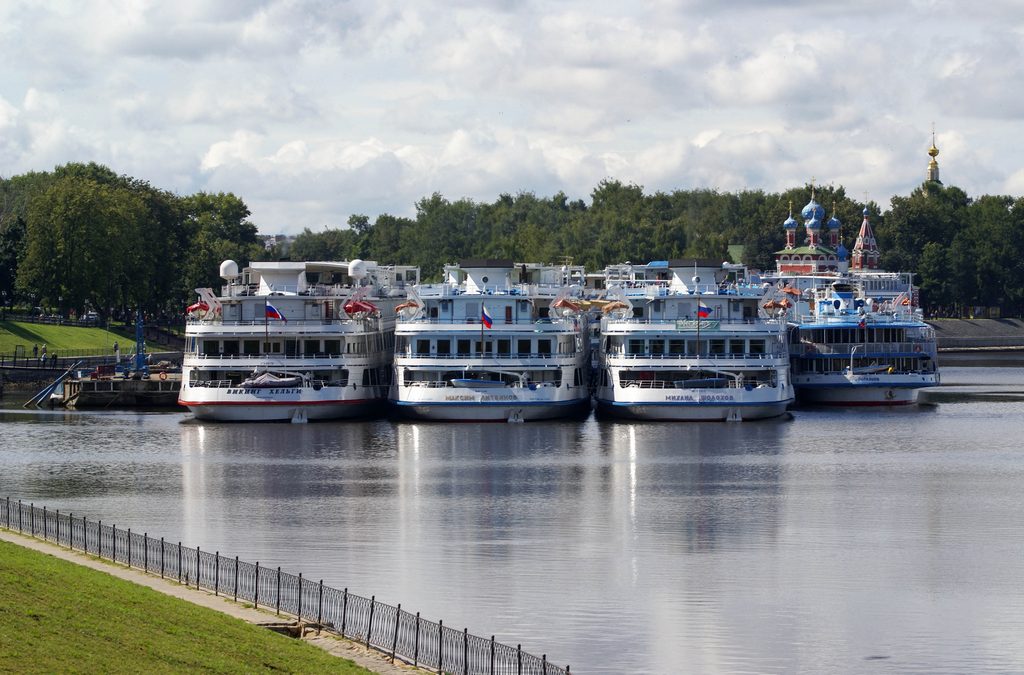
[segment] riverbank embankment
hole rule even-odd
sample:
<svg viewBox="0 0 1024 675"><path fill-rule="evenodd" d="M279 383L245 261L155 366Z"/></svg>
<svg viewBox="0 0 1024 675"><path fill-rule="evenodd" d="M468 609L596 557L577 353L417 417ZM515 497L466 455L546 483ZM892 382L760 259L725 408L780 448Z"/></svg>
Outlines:
<svg viewBox="0 0 1024 675"><path fill-rule="evenodd" d="M1015 367L1024 366L1024 319L934 319L927 322L935 329L940 365L985 366L997 366Z"/></svg>
<svg viewBox="0 0 1024 675"><path fill-rule="evenodd" d="M195 588L191 588L171 580L158 577L45 542L0 529L0 540L84 566L124 581L130 582L246 622L259 627L282 621L267 611ZM400 663L391 664L384 655L354 642L325 634L317 636L311 630L302 640L327 651L332 655L354 663L370 672L388 675L408 674L420 671ZM88 644L75 646L75 631L64 625L45 625L46 607L33 608L31 601L26 601L24 609L34 621L24 621L20 632L20 639L31 640L33 630L45 631L59 636L65 650L79 650L86 656L94 652ZM177 646L186 650L188 640L208 640L214 644L216 640L231 639L228 635L220 635L216 627L208 630L218 635L207 635L196 625L180 625L180 621L159 616L156 630L169 634L169 638L186 642ZM287 647L288 643L275 642L278 648L268 647L274 656L262 658L283 659L282 663L262 663L258 660L242 670L251 671L266 669L292 670L298 663L287 655L289 649L280 654L280 647ZM353 672L344 668L344 662L327 663L315 660L301 662L312 671ZM87 598L70 598L57 604L74 607L79 618L88 613ZM134 597L125 606L116 608L118 612L139 610L140 600ZM96 638L101 628L82 633L87 639ZM77 589L84 592L88 586L82 587L80 579L71 584L71 591ZM103 594L103 602L111 602L116 589ZM246 652L237 654L230 663L237 664L240 658L245 662ZM154 635L135 635L138 640L157 639ZM120 645L125 640L107 640L131 651L131 646ZM163 647L178 655L178 647L173 645ZM4 657L0 657L0 671L4 670ZM89 671L88 663L83 662L78 665ZM94 621L103 623L104 617L95 617ZM221 672L231 672L237 668L229 667ZM49 591L61 592L50 584ZM113 663L97 665L114 667ZM141 626L139 632L150 629ZM228 649L229 654L239 651ZM136 647L133 656L140 651ZM8 653L7 658L15 658Z"/></svg>

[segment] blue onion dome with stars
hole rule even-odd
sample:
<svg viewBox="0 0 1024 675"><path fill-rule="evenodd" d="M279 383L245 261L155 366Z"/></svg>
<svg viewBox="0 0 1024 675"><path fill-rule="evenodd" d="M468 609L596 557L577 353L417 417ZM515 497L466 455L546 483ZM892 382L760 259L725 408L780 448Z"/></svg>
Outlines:
<svg viewBox="0 0 1024 675"><path fill-rule="evenodd" d="M827 224L830 230L837 230L841 227L841 223L837 217L833 213L833 215L829 220Z"/></svg>
<svg viewBox="0 0 1024 675"><path fill-rule="evenodd" d="M783 225L785 229L796 229L798 225L797 221L792 217L791 213L788 218L784 221Z"/></svg>
<svg viewBox="0 0 1024 675"><path fill-rule="evenodd" d="M840 262L844 262L848 260L849 253L845 246L840 242L836 250L837 257Z"/></svg>
<svg viewBox="0 0 1024 675"><path fill-rule="evenodd" d="M802 210L801 213L802 217L806 220L817 220L819 225L825 214L823 207L814 200L813 195L811 199L808 203Z"/></svg>

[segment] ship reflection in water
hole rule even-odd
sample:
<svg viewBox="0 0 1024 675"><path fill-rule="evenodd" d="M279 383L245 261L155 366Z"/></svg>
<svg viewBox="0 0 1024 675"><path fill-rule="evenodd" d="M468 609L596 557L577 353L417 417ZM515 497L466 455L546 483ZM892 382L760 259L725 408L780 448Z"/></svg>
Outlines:
<svg viewBox="0 0 1024 675"><path fill-rule="evenodd" d="M582 422L470 425L378 421L298 424L202 423L182 414L0 412L6 439L0 454L3 493L222 553L293 571L411 610L540 653L581 673L770 672L859 672L880 667L889 672L1024 671L1024 531L1023 454L1024 402L968 397L932 405L880 411L800 410L791 418L744 424ZM944 380L973 390L1024 391L1024 371L952 368Z"/></svg>

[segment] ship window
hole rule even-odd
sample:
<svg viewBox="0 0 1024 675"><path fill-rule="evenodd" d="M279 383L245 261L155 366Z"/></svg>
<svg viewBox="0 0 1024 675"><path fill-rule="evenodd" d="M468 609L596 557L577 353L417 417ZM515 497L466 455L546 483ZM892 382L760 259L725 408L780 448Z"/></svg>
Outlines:
<svg viewBox="0 0 1024 675"><path fill-rule="evenodd" d="M219 345L218 341L214 340L202 340L202 355L215 355L219 354Z"/></svg>
<svg viewBox="0 0 1024 675"><path fill-rule="evenodd" d="M226 340L223 344L223 353L226 355L239 355L239 345L238 341L232 340Z"/></svg>
<svg viewBox="0 0 1024 675"><path fill-rule="evenodd" d="M259 355L259 340L244 340L243 343L243 353L247 356L255 356Z"/></svg>
<svg viewBox="0 0 1024 675"><path fill-rule="evenodd" d="M543 355L551 355L551 339L539 339L537 353Z"/></svg>
<svg viewBox="0 0 1024 675"><path fill-rule="evenodd" d="M317 354L320 350L320 340L306 340L304 342L303 353L306 355L312 355Z"/></svg>
<svg viewBox="0 0 1024 675"><path fill-rule="evenodd" d="M681 339L669 339L669 354L685 354L685 341Z"/></svg>
<svg viewBox="0 0 1024 675"><path fill-rule="evenodd" d="M580 368L575 368L574 373L574 386L582 386L583 383L582 378L582 374Z"/></svg>
<svg viewBox="0 0 1024 675"><path fill-rule="evenodd" d="M720 338L719 338L709 340L709 353L715 355L720 355L725 353L725 340Z"/></svg>
<svg viewBox="0 0 1024 675"><path fill-rule="evenodd" d="M349 375L348 369L342 369L338 371L338 385L343 387L348 385Z"/></svg>
<svg viewBox="0 0 1024 675"><path fill-rule="evenodd" d="M332 356L337 355L341 353L340 344L340 340L324 340L324 350L327 354Z"/></svg>
<svg viewBox="0 0 1024 675"><path fill-rule="evenodd" d="M518 354L523 355L529 355L531 352L531 341L528 339L519 339L517 342L517 350Z"/></svg>
<svg viewBox="0 0 1024 675"><path fill-rule="evenodd" d="M468 320L477 320L481 317L478 303L468 302L464 304L465 310L465 318Z"/></svg>
<svg viewBox="0 0 1024 675"><path fill-rule="evenodd" d="M498 355L509 356L511 351L511 339L497 339L497 351ZM508 308L509 310L512 308Z"/></svg>
<svg viewBox="0 0 1024 675"><path fill-rule="evenodd" d="M545 319L549 317L549 309L551 308L546 307L542 307L538 309L538 314L539 318Z"/></svg>
<svg viewBox="0 0 1024 675"><path fill-rule="evenodd" d="M649 350L651 354L664 354L665 344L664 340L651 340Z"/></svg>
<svg viewBox="0 0 1024 675"><path fill-rule="evenodd" d="M628 354L640 354L644 353L645 344L643 339L629 339L628 344Z"/></svg>
<svg viewBox="0 0 1024 675"><path fill-rule="evenodd" d="M749 345L749 354L764 354L765 350L765 341L762 339L751 339Z"/></svg>
<svg viewBox="0 0 1024 675"><path fill-rule="evenodd" d="M297 352L298 345L298 341L290 339L284 341L285 345L285 356L295 356Z"/></svg>
<svg viewBox="0 0 1024 675"><path fill-rule="evenodd" d="M643 318L644 314L643 307L634 307L633 310L633 317L636 318Z"/></svg>
<svg viewBox="0 0 1024 675"><path fill-rule="evenodd" d="M437 306L432 306L428 308L429 318L436 319L439 315Z"/></svg>
<svg viewBox="0 0 1024 675"><path fill-rule="evenodd" d="M427 339L418 339L416 342L416 355L430 355L430 341Z"/></svg>
<svg viewBox="0 0 1024 675"><path fill-rule="evenodd" d="M471 351L471 344L470 340L466 339L459 339L457 342L457 353L462 356L466 356L470 355Z"/></svg>
<svg viewBox="0 0 1024 675"><path fill-rule="evenodd" d="M442 355L447 355L451 353L451 339L437 339L437 354Z"/></svg>
<svg viewBox="0 0 1024 675"><path fill-rule="evenodd" d="M730 339L729 342L729 353L733 355L743 355L745 352L745 340L741 339Z"/></svg>

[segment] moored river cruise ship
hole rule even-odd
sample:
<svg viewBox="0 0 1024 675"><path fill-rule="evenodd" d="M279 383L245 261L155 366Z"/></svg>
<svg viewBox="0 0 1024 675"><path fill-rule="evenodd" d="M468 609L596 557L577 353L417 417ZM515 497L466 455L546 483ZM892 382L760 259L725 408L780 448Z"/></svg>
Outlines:
<svg viewBox="0 0 1024 675"><path fill-rule="evenodd" d="M589 413L590 407L588 315L580 296L584 281L584 268L484 259L445 266L443 283L418 286L410 293L410 301L401 307L396 329L394 365L395 373L389 400L400 414L417 419L463 421L529 421Z"/></svg>
<svg viewBox="0 0 1024 675"><path fill-rule="evenodd" d="M596 379L596 399L599 413L636 419L693 421L714 420L741 421L781 416L794 398L790 373L786 326L782 314L783 305L777 303L759 282L747 280L744 267L705 260L675 260L610 266L605 271L606 295L601 317L599 370Z"/></svg>
<svg viewBox="0 0 1024 675"><path fill-rule="evenodd" d="M210 288L198 289L199 299L189 309L179 404L188 408L198 419L247 421L332 419L365 415L383 405L390 380L396 306L407 300L405 289L420 281L416 267L384 267L370 261L353 260L349 262L255 262L240 272L235 262L226 260L219 271L226 284L218 297Z"/></svg>
<svg viewBox="0 0 1024 675"><path fill-rule="evenodd" d="M908 274L874 273L869 275L849 274L833 278L794 277L787 280L792 288L801 289L792 318L791 349L794 385L800 401L815 404L850 406L875 405L905 405L915 403L920 389L940 384L934 328L924 322L921 311L914 306L914 291ZM865 287L869 287L878 295L868 296Z"/></svg>

